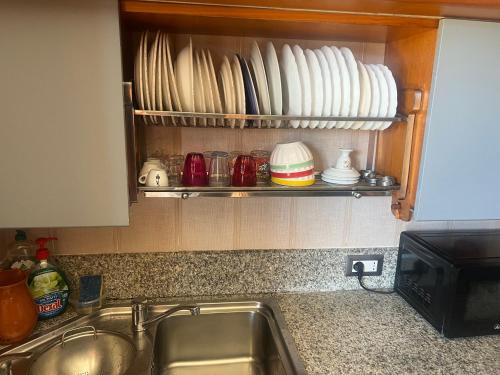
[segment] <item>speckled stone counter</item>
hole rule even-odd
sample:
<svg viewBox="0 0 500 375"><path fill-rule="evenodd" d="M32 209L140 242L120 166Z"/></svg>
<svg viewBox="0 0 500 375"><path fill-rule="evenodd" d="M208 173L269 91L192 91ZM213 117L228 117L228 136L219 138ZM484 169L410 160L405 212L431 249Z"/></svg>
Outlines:
<svg viewBox="0 0 500 375"><path fill-rule="evenodd" d="M334 292L279 294L272 295L278 302L284 317L309 375L356 374L461 374L489 375L500 374L500 335L492 336L449 340L442 337L402 299L396 295L379 295L361 291L338 291ZM38 329L46 329L76 315L70 308L65 314L56 321L47 321L39 324ZM196 301L197 297L188 297L190 301ZM212 298L219 300L226 298L220 296Z"/></svg>
<svg viewBox="0 0 500 375"><path fill-rule="evenodd" d="M478 374L490 375L500 374L500 335L495 336L455 339L451 340L440 337L436 330L421 317L403 299L396 295L379 295L361 291L339 291L326 293L286 294L276 296L285 319L309 374L313 375L350 374Z"/></svg>

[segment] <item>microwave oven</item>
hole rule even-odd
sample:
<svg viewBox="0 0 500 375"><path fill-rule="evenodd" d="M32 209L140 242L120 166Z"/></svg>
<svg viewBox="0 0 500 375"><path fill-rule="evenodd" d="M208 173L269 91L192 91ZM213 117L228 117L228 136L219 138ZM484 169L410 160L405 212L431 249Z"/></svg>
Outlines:
<svg viewBox="0 0 500 375"><path fill-rule="evenodd" d="M496 334L500 334L500 231L407 231L401 233L395 279L395 291L412 306L433 326L443 335L450 338L457 337Z"/></svg>

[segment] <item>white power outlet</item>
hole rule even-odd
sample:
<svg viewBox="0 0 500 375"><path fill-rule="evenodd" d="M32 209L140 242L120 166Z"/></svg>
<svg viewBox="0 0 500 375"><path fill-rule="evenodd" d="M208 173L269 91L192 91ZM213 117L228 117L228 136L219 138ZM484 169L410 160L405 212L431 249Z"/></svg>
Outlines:
<svg viewBox="0 0 500 375"><path fill-rule="evenodd" d="M382 274L383 264L383 254L369 254L365 255L351 255L346 257L346 263L345 276L358 276L358 272L354 268L354 264L358 262L362 262L364 266L363 271L363 276L377 276Z"/></svg>
<svg viewBox="0 0 500 375"><path fill-rule="evenodd" d="M353 265L358 262L360 262L364 264L364 272L377 272L378 264L378 260L359 260L353 262ZM354 268L354 266L352 266L352 271L353 273L357 273L357 272Z"/></svg>

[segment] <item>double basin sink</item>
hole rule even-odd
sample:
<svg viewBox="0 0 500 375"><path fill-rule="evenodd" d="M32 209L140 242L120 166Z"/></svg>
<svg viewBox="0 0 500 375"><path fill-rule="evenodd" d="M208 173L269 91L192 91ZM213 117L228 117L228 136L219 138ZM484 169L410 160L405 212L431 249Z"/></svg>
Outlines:
<svg viewBox="0 0 500 375"><path fill-rule="evenodd" d="M304 375L305 371L277 305L272 299L262 301L240 301L196 303L199 308L195 317L188 311L182 310L149 325L141 333L133 330L131 305L110 305L90 315L75 318L47 332L42 332L26 342L16 346L0 349L0 375L46 375L50 374L67 375L223 375ZM148 305L148 317L155 317L176 305Z"/></svg>

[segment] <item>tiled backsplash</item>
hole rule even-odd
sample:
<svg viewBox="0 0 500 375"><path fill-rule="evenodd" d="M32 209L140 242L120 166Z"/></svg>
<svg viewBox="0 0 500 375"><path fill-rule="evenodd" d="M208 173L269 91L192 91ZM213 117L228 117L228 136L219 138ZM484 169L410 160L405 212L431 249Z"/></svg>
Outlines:
<svg viewBox="0 0 500 375"><path fill-rule="evenodd" d="M384 254L383 276L365 278L366 284L372 287L392 288L397 254L397 248L370 248L368 249L327 249L211 251L189 252L110 254L79 256L58 256L57 261L68 277L71 287L75 287L79 276L87 274L102 274L104 279L105 293L108 298L131 298L141 295L152 297L252 294L259 293L328 291L344 289L359 289L357 277L345 277L346 255L367 254Z"/></svg>
<svg viewBox="0 0 500 375"><path fill-rule="evenodd" d="M246 199L202 198L183 200L172 199L142 198L138 204L132 204L130 212L130 226L126 227L31 229L27 232L32 240L38 236L53 235L57 237L54 254L138 253L145 252L197 251L252 249L325 249L383 247L398 247L400 231L408 229L425 229L500 228L500 221L452 222L404 222L395 219L390 211L391 197L365 197L359 200L347 197L319 198L250 198ZM0 252L13 238L15 230L0 230Z"/></svg>

